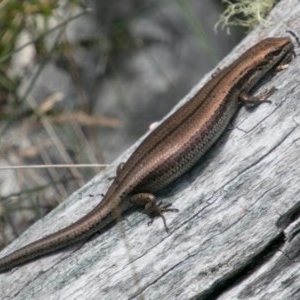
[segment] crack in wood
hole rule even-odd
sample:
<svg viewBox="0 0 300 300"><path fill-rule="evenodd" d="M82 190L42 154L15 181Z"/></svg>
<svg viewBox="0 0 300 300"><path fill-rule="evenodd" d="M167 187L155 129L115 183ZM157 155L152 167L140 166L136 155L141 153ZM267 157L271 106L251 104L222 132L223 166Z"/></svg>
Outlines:
<svg viewBox="0 0 300 300"><path fill-rule="evenodd" d="M264 249L255 255L239 268L225 275L220 279L216 281L213 285L202 293L192 298L194 300L210 300L215 299L223 293L228 290L232 288L251 275L255 271L260 268L271 259L275 253L277 253L279 248L285 243L285 236L283 232L280 232L275 238L268 243Z"/></svg>

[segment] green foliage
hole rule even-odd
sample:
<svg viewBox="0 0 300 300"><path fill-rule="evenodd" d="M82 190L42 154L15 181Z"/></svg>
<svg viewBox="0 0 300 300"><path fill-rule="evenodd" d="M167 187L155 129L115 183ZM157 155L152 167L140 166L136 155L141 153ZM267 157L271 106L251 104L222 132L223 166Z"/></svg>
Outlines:
<svg viewBox="0 0 300 300"><path fill-rule="evenodd" d="M220 24L222 24L222 28L227 28L229 34L229 26L241 26L249 29L249 30L260 24L267 26L268 24L265 19L267 15L277 0L239 0L234 1L226 0L221 0L227 7L216 26L216 27Z"/></svg>
<svg viewBox="0 0 300 300"><path fill-rule="evenodd" d="M33 0L22 1L18 0L2 0L0 3L0 106L6 102L9 95L15 91L18 83L16 79L9 78L7 75L7 71L9 66L9 62L15 46L16 40L22 30L27 29L34 36L37 32L35 18L40 17L47 19L53 12L53 10L57 8L57 1L49 0L41 0L43 1Z"/></svg>
<svg viewBox="0 0 300 300"><path fill-rule="evenodd" d="M41 16L45 18L49 17L57 6L57 1L49 0L40 1L36 0L23 1L17 0L2 0L0 4L0 57L8 55L14 48L16 38L19 34L22 29L30 27L33 29L33 18L37 16Z"/></svg>

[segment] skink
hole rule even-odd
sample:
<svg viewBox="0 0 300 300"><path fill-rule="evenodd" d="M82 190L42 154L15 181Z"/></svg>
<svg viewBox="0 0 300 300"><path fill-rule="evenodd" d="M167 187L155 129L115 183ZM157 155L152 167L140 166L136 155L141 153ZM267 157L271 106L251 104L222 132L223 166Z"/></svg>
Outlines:
<svg viewBox="0 0 300 300"><path fill-rule="evenodd" d="M107 218L114 213L122 202L129 198L140 204L144 204L151 215L159 215L163 218L166 230L167 228L163 212L174 209L156 206L154 193L173 181L195 164L219 137L241 104L246 103L258 104L266 101L268 93L263 97L252 97L247 94L266 73L286 64L292 57L294 47L290 38L285 37L281 38L266 38L249 49L229 66L219 71L185 104L176 111L160 125L150 133L125 163L117 171L117 175L100 203L88 214L74 223L61 230L34 242L0 259L0 274L17 266L49 253L65 247L93 234L100 229Z"/></svg>

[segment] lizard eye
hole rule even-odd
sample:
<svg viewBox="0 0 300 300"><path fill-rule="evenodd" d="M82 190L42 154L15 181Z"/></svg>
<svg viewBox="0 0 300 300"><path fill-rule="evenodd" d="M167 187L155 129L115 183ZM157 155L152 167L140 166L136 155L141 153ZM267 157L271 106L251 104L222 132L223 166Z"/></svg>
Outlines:
<svg viewBox="0 0 300 300"><path fill-rule="evenodd" d="M281 50L276 50L272 52L267 55L266 57L268 60L278 56L281 54Z"/></svg>

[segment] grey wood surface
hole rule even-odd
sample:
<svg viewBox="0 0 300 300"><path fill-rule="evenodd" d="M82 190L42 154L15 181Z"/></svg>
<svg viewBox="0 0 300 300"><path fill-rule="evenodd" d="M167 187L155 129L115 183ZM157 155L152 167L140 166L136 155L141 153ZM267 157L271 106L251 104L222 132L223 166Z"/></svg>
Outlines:
<svg viewBox="0 0 300 300"><path fill-rule="evenodd" d="M288 67L264 84L257 93L274 85L278 90L271 98L273 104L264 104L252 111L242 108L226 132L213 148L197 166L159 195L159 199L180 209L179 213L171 213L166 216L171 231L169 235L165 233L161 220L156 220L150 228L147 224L147 216L134 211L121 222L86 242L34 261L0 276L0 299L216 299L300 299L299 280L299 253L297 223L299 213L300 173L300 111L299 56ZM97 204L109 184L108 177L113 175L119 162L124 161L134 149L130 149L126 154L43 219L36 223L1 253L1 256L73 222ZM267 36L285 36L287 28L300 35L300 2L295 0L287 0L279 3L269 16L270 27L258 27L216 67L227 65L250 46ZM180 105L193 95L211 77L209 73L183 100ZM299 46L295 53L300 53Z"/></svg>

